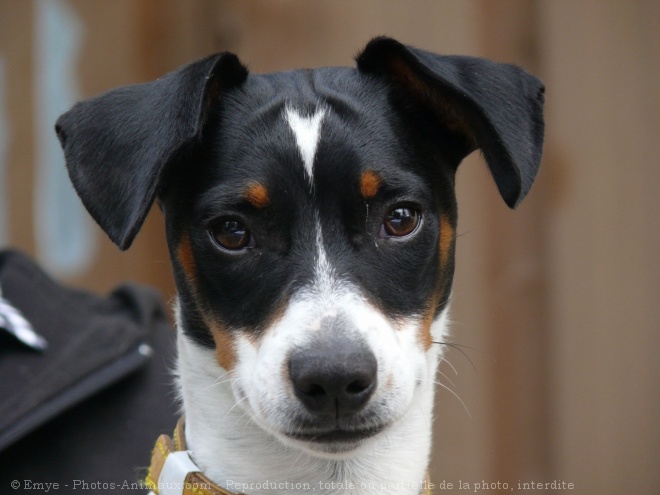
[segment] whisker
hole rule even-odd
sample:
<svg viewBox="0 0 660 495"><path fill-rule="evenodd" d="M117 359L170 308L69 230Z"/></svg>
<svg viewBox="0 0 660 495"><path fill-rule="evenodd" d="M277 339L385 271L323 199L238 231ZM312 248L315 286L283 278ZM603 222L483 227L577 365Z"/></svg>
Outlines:
<svg viewBox="0 0 660 495"><path fill-rule="evenodd" d="M302 457L304 453L302 450L300 450L296 459L296 460L291 464L295 466L299 464L299 462Z"/></svg>
<svg viewBox="0 0 660 495"><path fill-rule="evenodd" d="M246 431L249 426L257 424L252 413L248 410L246 409L243 414L242 416L241 414L240 420L243 420L243 418L248 418L246 419L248 420L244 421L243 431Z"/></svg>
<svg viewBox="0 0 660 495"><path fill-rule="evenodd" d="M438 373L443 377L449 382L451 386L456 387L455 383L444 373L442 371L438 370Z"/></svg>
<svg viewBox="0 0 660 495"><path fill-rule="evenodd" d="M226 372L219 376L209 385L198 391L192 399L194 402L197 398L200 394L206 393L209 389L231 382L236 379L230 375L232 374ZM211 362L211 360L208 361Z"/></svg>
<svg viewBox="0 0 660 495"><path fill-rule="evenodd" d="M215 381L209 385L198 391L197 392L192 398L193 401L196 401L199 395L205 394L208 390L215 387L216 386L226 382L226 379L221 382Z"/></svg>
<svg viewBox="0 0 660 495"><path fill-rule="evenodd" d="M462 348L465 348L477 352L484 354L484 352L478 349L468 346L454 343L437 341L431 341L435 344L447 346L451 348L459 351L468 361L471 365L475 372L478 374L478 372L474 364L470 358L467 354Z"/></svg>
<svg viewBox="0 0 660 495"><path fill-rule="evenodd" d="M225 416L226 417L231 413L233 409L246 400L247 400L247 396L245 396L241 398L241 399L237 401L226 411ZM242 415L237 419L237 422L243 418L243 417L247 412L248 411L244 411ZM236 424L233 425L236 426Z"/></svg>
<svg viewBox="0 0 660 495"><path fill-rule="evenodd" d="M437 381L435 381L436 384L442 387L451 393L461 404L465 410L467 414L471 417L471 414L469 410L464 402L456 392L455 392L450 388L441 382Z"/></svg>
<svg viewBox="0 0 660 495"><path fill-rule="evenodd" d="M453 365L447 358L443 357L441 357L441 363L444 362L451 368L456 376L458 375L457 369L453 366Z"/></svg>

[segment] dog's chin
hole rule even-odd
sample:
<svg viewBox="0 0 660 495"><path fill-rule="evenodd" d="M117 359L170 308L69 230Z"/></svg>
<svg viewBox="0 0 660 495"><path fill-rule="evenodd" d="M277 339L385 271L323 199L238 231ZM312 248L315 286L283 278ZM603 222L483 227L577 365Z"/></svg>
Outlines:
<svg viewBox="0 0 660 495"><path fill-rule="evenodd" d="M303 451L311 455L331 459L344 459L357 454L367 446L373 442L375 438L381 434L386 430L386 425L372 428L359 430L346 430L336 429L319 432L308 432L280 433L276 435L284 444Z"/></svg>

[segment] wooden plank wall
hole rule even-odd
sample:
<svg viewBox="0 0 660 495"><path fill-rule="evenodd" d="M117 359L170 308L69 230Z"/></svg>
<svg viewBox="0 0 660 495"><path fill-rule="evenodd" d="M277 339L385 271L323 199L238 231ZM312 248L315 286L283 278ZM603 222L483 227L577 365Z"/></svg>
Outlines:
<svg viewBox="0 0 660 495"><path fill-rule="evenodd" d="M558 179L554 199L549 205L550 266L557 268L549 282L549 305L552 330L553 430L556 470L587 485L592 493L659 493L660 472L657 468L660 457L660 363L657 358L660 315L660 239L658 194L660 178L658 137L660 133L660 3L651 1L591 1L575 2L545 2L541 4L543 61L548 88L549 155Z"/></svg>
<svg viewBox="0 0 660 495"><path fill-rule="evenodd" d="M658 148L660 104L660 2L603 0L457 0L402 2L394 0L339 0L332 2L241 0L51 0L71 8L82 21L85 37L76 63L81 96L90 96L117 85L154 78L193 58L224 49L236 51L255 73L301 66L346 65L371 36L386 33L411 44L444 53L463 53L516 63L541 76L547 84L547 137L544 161L538 182L518 212L509 211L500 199L481 158L476 154L467 159L458 173L459 235L453 310L453 339L466 353L450 351L437 379L452 392L439 386L434 426L435 442L432 470L433 481L508 483L562 480L575 484L575 494L656 493L660 484L660 404L658 347L660 276L660 219ZM0 3L0 58L5 66L4 105L11 138L5 159L7 174L9 243L38 256L34 226L35 140L35 13L40 0L5 0ZM82 272L62 275L67 281L102 292L128 278L159 286L167 298L174 294L159 211L153 211L131 251L121 254L98 231L93 263Z"/></svg>

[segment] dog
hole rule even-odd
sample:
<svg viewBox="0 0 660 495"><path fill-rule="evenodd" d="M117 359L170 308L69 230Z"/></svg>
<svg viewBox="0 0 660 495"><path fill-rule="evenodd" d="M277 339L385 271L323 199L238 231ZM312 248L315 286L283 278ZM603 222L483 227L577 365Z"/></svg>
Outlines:
<svg viewBox="0 0 660 495"><path fill-rule="evenodd" d="M455 172L464 157L479 148L503 199L512 209L526 196L539 169L543 139L543 83L518 67L466 56L440 56L381 36L370 41L356 58L357 68L337 67L253 75L233 53L220 53L195 62L152 82L122 87L78 104L58 119L56 128L72 183L89 212L119 249L129 248L154 201L161 207L178 295L176 305L179 389L186 419L175 444L161 445L154 485L199 471L218 493L236 493L409 494L425 493L430 450L434 378L448 333L448 309L452 287L457 219Z"/></svg>

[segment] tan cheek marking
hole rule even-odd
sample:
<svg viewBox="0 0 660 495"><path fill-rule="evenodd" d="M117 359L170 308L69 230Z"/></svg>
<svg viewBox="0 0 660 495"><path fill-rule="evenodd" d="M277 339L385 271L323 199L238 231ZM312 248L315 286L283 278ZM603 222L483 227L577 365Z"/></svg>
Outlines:
<svg viewBox="0 0 660 495"><path fill-rule="evenodd" d="M428 351L433 343L431 331L431 327L434 320L435 311L440 301L440 294L436 289L432 295L428 308L424 315L420 324L419 341L425 351Z"/></svg>
<svg viewBox="0 0 660 495"><path fill-rule="evenodd" d="M204 320L207 327L210 328L216 345L216 359L220 365L227 371L231 371L236 365L236 336L222 325L213 321L211 317L205 315ZM282 319L284 315L287 301L283 300L278 306L263 326L264 331L260 332L255 331L247 332L243 332L242 334L250 344L258 348L264 335Z"/></svg>
<svg viewBox="0 0 660 495"><path fill-rule="evenodd" d="M220 366L229 372L234 368L236 361L236 345L233 337L229 331L222 325L216 322L210 315L202 313L202 317L205 325L211 331L216 347L215 353L216 359ZM192 249L190 238L188 233L184 233L177 249L177 257L184 271L187 280L192 286L193 296L195 296L196 305L201 312L202 310L195 292L196 282L196 264Z"/></svg>
<svg viewBox="0 0 660 495"><path fill-rule="evenodd" d="M439 242L440 246L440 265L443 270L446 266L448 261L454 244L455 230L448 217L442 216L440 220L440 238Z"/></svg>
<svg viewBox="0 0 660 495"><path fill-rule="evenodd" d="M229 331L220 324L210 321L205 315L204 319L207 327L211 329L211 332L216 345L215 356L218 363L225 370L230 371L234 369L236 362L236 344L234 338Z"/></svg>
<svg viewBox="0 0 660 495"><path fill-rule="evenodd" d="M426 351L430 348L433 343L431 331L431 327L434 320L437 308L444 296L443 289L443 279L445 275L444 271L446 267L453 248L455 236L455 230L448 217L442 216L440 220L439 253L439 258L440 266L439 277L430 298L428 307L422 319L419 338L421 344Z"/></svg>
<svg viewBox="0 0 660 495"><path fill-rule="evenodd" d="M182 235L177 251L177 257L185 273L186 278L194 287L196 279L196 264L192 249L190 238L187 232Z"/></svg>
<svg viewBox="0 0 660 495"><path fill-rule="evenodd" d="M257 208L264 208L270 203L270 199L268 191L264 185L257 183L251 183L245 190L243 195L245 199Z"/></svg>
<svg viewBox="0 0 660 495"><path fill-rule="evenodd" d="M364 199L368 199L374 197L377 193L381 184L381 179L379 175L372 171L368 170L361 173L360 188L360 192Z"/></svg>

